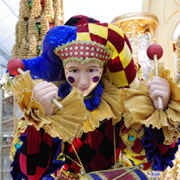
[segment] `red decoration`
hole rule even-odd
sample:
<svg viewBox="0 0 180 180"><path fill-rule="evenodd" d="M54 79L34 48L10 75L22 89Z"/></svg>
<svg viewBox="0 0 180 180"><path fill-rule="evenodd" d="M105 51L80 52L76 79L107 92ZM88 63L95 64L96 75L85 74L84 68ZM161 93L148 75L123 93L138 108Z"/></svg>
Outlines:
<svg viewBox="0 0 180 180"><path fill-rule="evenodd" d="M41 0L42 11L44 8L44 0Z"/></svg>
<svg viewBox="0 0 180 180"><path fill-rule="evenodd" d="M160 59L161 58L163 54L163 50L161 46L158 44L152 44L154 45L150 45L147 50L147 54L150 59L153 60L154 59L154 55L157 55L157 59Z"/></svg>
<svg viewBox="0 0 180 180"><path fill-rule="evenodd" d="M49 24L49 27L50 29L54 27L54 24Z"/></svg>
<svg viewBox="0 0 180 180"><path fill-rule="evenodd" d="M19 59L12 59L8 62L7 67L7 68L10 74L13 75L19 75L20 73L16 70L19 68L23 70L24 70L24 63Z"/></svg>

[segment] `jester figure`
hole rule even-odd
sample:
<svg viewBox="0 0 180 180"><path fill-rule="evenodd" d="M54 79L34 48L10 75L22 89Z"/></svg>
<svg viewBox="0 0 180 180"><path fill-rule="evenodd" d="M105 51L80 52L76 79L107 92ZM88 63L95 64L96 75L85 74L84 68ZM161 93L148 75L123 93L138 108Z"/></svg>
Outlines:
<svg viewBox="0 0 180 180"><path fill-rule="evenodd" d="M142 170L164 171L169 166L173 166L172 162L179 143L180 131L179 127L180 119L180 90L178 86L169 76L169 71L159 66L159 73L161 77L150 75L148 81L140 81L138 77L138 70L133 61L131 46L126 36L120 28L108 23L102 23L94 19L81 15L70 18L65 25L55 27L49 30L46 35L43 42L43 51L41 56L31 59L21 59L25 71L24 75L17 75L14 81L13 92L16 98L17 102L23 113L22 117L19 118L12 143L11 150L12 168L11 173L13 180L49 180L53 179L66 180L87 180L144 179L148 179ZM64 107L60 109L51 102L54 98L58 102ZM161 109L156 98L161 95L163 107ZM125 157L131 165L127 167L121 157Z"/></svg>

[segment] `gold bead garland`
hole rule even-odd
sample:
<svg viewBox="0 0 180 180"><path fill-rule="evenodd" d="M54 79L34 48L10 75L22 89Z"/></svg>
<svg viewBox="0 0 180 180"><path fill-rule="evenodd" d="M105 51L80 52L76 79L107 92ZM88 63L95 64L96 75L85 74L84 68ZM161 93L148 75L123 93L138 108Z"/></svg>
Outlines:
<svg viewBox="0 0 180 180"><path fill-rule="evenodd" d="M41 50L40 51L40 53L36 55L38 56L42 53L42 49L41 45L45 35L50 28L51 23L51 27L56 26L58 26L64 24L64 23L63 0L44 0L44 9L42 8L42 4L43 2L40 0L31 0L31 2L28 0L21 0L20 3L19 16L19 20L16 25L16 42L11 52L11 58L18 58L22 59L27 57L30 58L35 56L35 49ZM32 51L33 48L33 53L28 51ZM36 49L35 45L37 45Z"/></svg>

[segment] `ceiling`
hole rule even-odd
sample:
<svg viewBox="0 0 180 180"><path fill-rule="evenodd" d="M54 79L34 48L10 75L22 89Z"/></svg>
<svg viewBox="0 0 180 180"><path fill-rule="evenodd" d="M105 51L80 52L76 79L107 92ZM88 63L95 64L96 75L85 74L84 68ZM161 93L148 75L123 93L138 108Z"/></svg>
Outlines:
<svg viewBox="0 0 180 180"><path fill-rule="evenodd" d="M83 14L92 17L101 21L102 22L107 22L109 23L116 17L123 14L133 12L140 12L141 8L142 0L135 0L137 1L131 0L110 0L112 1L106 0L65 0L63 1L64 7L64 19L65 21L74 15ZM19 10L20 0L0 0L0 24L1 22L0 31L0 78L4 76L6 69L7 63L9 60L11 56L11 51L15 43L15 27L19 17ZM131 6L128 5L131 4Z"/></svg>

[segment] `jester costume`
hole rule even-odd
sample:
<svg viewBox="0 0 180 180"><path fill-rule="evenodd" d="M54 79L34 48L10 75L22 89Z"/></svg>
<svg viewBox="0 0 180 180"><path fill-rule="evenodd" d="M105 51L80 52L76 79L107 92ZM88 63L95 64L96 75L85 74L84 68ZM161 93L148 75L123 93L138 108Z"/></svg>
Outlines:
<svg viewBox="0 0 180 180"><path fill-rule="evenodd" d="M148 179L141 170L148 170L163 171L169 166L173 166L172 161L177 150L179 142L180 133L179 129L180 97L178 93L180 89L178 87L169 76L169 72L160 66L160 76L168 80L171 88L171 98L168 107L165 111L155 109L152 102L144 82L138 84L137 71L132 58L132 51L128 40L121 30L117 27L110 24L100 22L84 16L78 16L70 19L65 26L55 27L48 31L43 43L43 52L41 56L30 60L26 59L22 60L25 66L25 75L15 77L15 83L13 87L13 92L15 95L18 103L23 112L23 116L19 118L11 148L12 170L11 172L13 179L40 179L44 180L49 179L98 179ZM95 62L100 61L104 67L104 72L101 80L97 86L88 97L83 98L77 89L71 87L64 79L63 64L73 61L87 61ZM44 80L54 82L59 86L59 100L64 108L60 110L54 106L54 111L52 116L45 116L43 107L32 97L32 89L38 82ZM130 160L132 167L128 168L118 165L121 153ZM111 168L111 173L108 173Z"/></svg>

